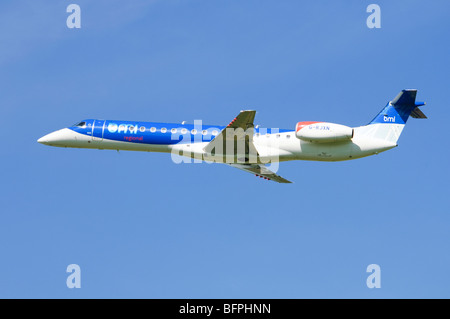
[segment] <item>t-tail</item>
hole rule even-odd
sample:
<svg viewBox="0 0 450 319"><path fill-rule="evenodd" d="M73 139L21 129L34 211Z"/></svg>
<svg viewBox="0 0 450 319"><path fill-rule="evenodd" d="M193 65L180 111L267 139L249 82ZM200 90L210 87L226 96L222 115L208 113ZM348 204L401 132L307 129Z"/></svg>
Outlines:
<svg viewBox="0 0 450 319"><path fill-rule="evenodd" d="M417 90L413 89L405 89L400 92L392 101L388 102L381 112L367 125L355 129L355 135L382 140L395 146L409 117L418 118L427 118L419 107L425 105L425 102L416 102L416 98Z"/></svg>

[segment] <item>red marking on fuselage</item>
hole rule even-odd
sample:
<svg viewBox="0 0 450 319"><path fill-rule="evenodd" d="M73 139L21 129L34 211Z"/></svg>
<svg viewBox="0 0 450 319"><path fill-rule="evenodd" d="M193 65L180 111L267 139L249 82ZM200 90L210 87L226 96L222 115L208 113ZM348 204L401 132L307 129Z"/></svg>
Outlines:
<svg viewBox="0 0 450 319"><path fill-rule="evenodd" d="M143 141L143 136L139 137L135 136L125 136L124 138L125 140L130 142L133 141Z"/></svg>

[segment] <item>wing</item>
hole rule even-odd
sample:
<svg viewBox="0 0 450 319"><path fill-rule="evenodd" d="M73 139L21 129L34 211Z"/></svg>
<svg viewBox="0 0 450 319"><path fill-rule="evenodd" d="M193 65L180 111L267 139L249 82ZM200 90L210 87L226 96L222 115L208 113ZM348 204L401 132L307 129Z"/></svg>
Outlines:
<svg viewBox="0 0 450 319"><path fill-rule="evenodd" d="M240 112L212 141L205 146L204 151L211 155L218 156L217 158L227 163L234 163L237 157L239 162L246 163L253 162L257 162L258 158L258 153L253 143L254 122L256 111L252 110L246 110ZM225 155L230 156L229 158L225 159Z"/></svg>
<svg viewBox="0 0 450 319"><path fill-rule="evenodd" d="M261 164L228 164L231 166L242 170L251 173L255 174L255 175L265 179L272 180L279 183L292 183L291 181L287 180L280 176L276 174L263 165Z"/></svg>

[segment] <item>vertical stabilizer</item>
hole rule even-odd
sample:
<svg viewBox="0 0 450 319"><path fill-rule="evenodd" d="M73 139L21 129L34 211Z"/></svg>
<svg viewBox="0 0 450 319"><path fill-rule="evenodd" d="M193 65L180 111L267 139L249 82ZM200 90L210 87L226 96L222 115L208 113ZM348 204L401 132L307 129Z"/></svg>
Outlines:
<svg viewBox="0 0 450 319"><path fill-rule="evenodd" d="M387 142L396 144L409 117L418 118L426 118L425 114L418 107L426 104L423 102L416 102L417 89L404 89L395 98L386 105L383 109L368 125L361 127L355 129L355 134L362 135L373 138L384 140Z"/></svg>

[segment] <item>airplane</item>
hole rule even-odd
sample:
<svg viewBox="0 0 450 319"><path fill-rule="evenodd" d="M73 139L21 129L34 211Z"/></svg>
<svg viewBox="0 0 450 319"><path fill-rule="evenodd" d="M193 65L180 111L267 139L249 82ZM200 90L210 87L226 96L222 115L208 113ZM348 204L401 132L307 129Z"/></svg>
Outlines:
<svg viewBox="0 0 450 319"><path fill-rule="evenodd" d="M418 118L427 118L419 108L426 102L416 102L417 89L404 89L378 113L372 121L366 125L358 127L351 127L339 124L317 121L305 121L297 123L295 129L260 128L254 125L255 110L243 110L226 126L203 125L198 123L186 124L150 122L86 119L72 126L50 133L38 139L39 143L52 146L63 147L120 150L173 153L184 158L213 162L224 163L262 178L280 183L293 183L278 175L267 164L296 160L327 161L338 161L351 160L381 153L398 146L397 142L409 117Z"/></svg>

